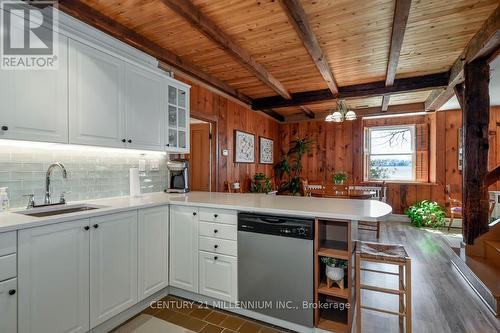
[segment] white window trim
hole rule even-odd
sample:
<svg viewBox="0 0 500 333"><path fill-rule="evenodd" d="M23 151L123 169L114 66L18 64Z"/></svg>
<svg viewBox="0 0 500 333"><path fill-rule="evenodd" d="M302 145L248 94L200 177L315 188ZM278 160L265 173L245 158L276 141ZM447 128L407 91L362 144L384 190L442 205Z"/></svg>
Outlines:
<svg viewBox="0 0 500 333"><path fill-rule="evenodd" d="M394 181L403 182L407 181L410 182L416 182L416 128L414 124L411 125L402 125L380 126L375 126L365 127L364 132L364 180L368 182L377 181L385 181L382 179L370 179L369 164L370 156L391 155L412 155L412 179L396 180L390 179L384 179L390 182ZM371 143L370 144L371 134L372 131L393 130L398 130L409 129L411 137L411 153L376 153L372 154L370 151Z"/></svg>

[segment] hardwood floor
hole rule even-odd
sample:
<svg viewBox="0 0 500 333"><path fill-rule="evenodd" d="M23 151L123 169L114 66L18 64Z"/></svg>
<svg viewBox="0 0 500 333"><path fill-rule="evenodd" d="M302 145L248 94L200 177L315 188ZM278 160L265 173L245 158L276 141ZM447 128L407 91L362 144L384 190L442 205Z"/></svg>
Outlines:
<svg viewBox="0 0 500 333"><path fill-rule="evenodd" d="M428 231L415 228L407 223L386 222L382 226L380 242L403 244L412 260L412 324L413 332L446 333L487 333L500 332L500 321L487 308L463 278L453 266L449 257L450 251L444 251L445 242L439 236ZM386 333L399 332L398 321L397 317L367 310L362 311L362 324L363 332ZM369 291L362 291L363 303L396 311L398 305L397 296L387 295ZM362 281L390 288L397 288L396 277L382 275L374 273L364 272L361 277ZM374 241L374 233L360 232L360 239Z"/></svg>

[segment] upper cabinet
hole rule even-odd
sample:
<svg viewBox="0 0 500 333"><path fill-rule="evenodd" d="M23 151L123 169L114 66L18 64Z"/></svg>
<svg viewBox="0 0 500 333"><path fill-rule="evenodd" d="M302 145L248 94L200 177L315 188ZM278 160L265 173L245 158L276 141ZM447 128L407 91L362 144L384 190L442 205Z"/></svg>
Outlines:
<svg viewBox="0 0 500 333"><path fill-rule="evenodd" d="M77 144L84 144L113 147L125 147L125 142L124 119L124 98L123 94L125 85L125 63L119 59L86 45L70 39L69 58L69 88L70 94L69 103L70 143Z"/></svg>
<svg viewBox="0 0 500 333"><path fill-rule="evenodd" d="M167 127L165 133L165 144L168 151L172 151L184 153L189 153L189 86L171 80L168 84L168 108L166 114L166 121Z"/></svg>
<svg viewBox="0 0 500 333"><path fill-rule="evenodd" d="M68 53L67 38L61 35L58 40L59 44L59 51L58 58L59 62L58 69L54 70L0 70L0 139L26 140L62 143L68 143L68 115L67 111L68 97L67 63L68 59Z"/></svg>

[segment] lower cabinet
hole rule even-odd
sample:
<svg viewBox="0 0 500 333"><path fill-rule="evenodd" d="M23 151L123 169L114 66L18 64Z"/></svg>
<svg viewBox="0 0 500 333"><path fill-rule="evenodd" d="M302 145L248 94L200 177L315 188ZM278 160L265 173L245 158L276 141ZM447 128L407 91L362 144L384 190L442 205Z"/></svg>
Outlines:
<svg viewBox="0 0 500 333"><path fill-rule="evenodd" d="M168 206L157 207L139 210L138 223L138 256L138 295L139 301L149 296L162 289L168 285L168 243L169 239Z"/></svg>
<svg viewBox="0 0 500 333"><path fill-rule="evenodd" d="M175 206L171 206L170 209L170 274L170 285L176 287L197 293L198 291L198 207Z"/></svg>
<svg viewBox="0 0 500 333"><path fill-rule="evenodd" d="M5 333L17 333L17 296L15 293L17 290L17 278L10 279L0 282L0 332Z"/></svg>
<svg viewBox="0 0 500 333"><path fill-rule="evenodd" d="M137 303L138 299L137 268L138 253L137 238L137 210L90 218L90 226L92 230L90 241L90 324L93 328L126 309Z"/></svg>
<svg viewBox="0 0 500 333"><path fill-rule="evenodd" d="M86 229L89 225L89 219L84 219L23 230L18 232L18 333L40 333L87 332L89 328L89 242L90 232Z"/></svg>
<svg viewBox="0 0 500 333"><path fill-rule="evenodd" d="M208 296L218 299L234 303L237 299L237 259L235 257L200 251L199 254L199 293Z"/></svg>

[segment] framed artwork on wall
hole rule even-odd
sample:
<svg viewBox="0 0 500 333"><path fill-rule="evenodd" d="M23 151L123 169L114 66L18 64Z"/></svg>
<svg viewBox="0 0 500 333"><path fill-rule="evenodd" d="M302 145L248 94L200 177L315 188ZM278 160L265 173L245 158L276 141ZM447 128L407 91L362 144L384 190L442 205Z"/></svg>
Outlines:
<svg viewBox="0 0 500 333"><path fill-rule="evenodd" d="M235 155L235 163L255 163L255 135L253 134L238 130L235 130L234 145L235 145L234 149Z"/></svg>
<svg viewBox="0 0 500 333"><path fill-rule="evenodd" d="M260 141L259 149L260 159L260 163L263 164L273 164L273 147L274 141L271 139L264 137L259 137Z"/></svg>

